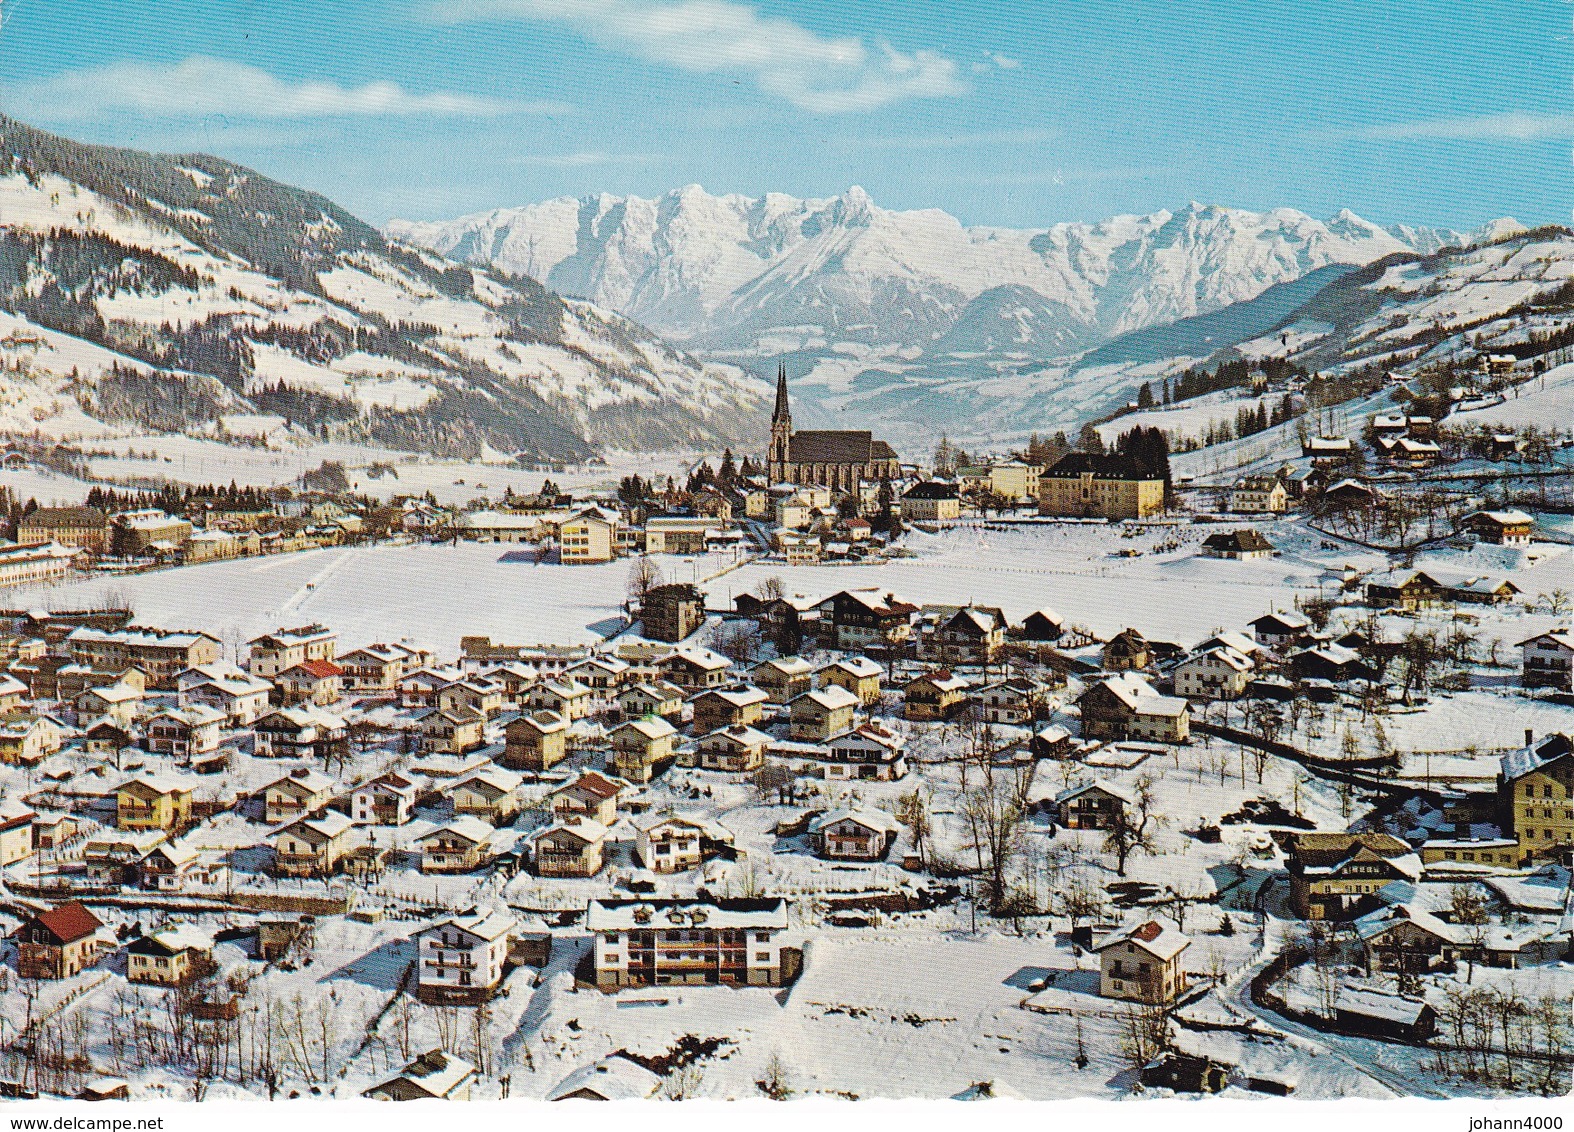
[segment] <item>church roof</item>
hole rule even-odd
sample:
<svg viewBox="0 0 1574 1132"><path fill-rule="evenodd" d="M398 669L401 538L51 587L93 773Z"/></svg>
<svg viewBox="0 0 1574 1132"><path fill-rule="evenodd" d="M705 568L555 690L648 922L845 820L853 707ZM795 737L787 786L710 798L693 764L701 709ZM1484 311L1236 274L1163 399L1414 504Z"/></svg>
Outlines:
<svg viewBox="0 0 1574 1132"><path fill-rule="evenodd" d="M799 431L791 435L789 459L794 464L830 463L835 464L866 464L874 461L893 460L897 457L888 443L874 440L869 430L844 430L840 431Z"/></svg>

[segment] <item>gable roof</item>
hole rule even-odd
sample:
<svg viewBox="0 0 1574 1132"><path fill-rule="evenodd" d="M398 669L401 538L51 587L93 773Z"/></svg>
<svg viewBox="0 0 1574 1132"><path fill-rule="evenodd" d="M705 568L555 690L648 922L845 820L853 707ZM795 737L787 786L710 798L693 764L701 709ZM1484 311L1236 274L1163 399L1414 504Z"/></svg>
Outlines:
<svg viewBox="0 0 1574 1132"><path fill-rule="evenodd" d="M43 928L60 944L68 944L94 934L105 925L80 902L74 901L34 916L29 923Z"/></svg>
<svg viewBox="0 0 1574 1132"><path fill-rule="evenodd" d="M1570 754L1574 749L1574 740L1564 733L1552 733L1505 755L1500 760L1500 771L1505 782L1513 782Z"/></svg>
<svg viewBox="0 0 1574 1132"><path fill-rule="evenodd" d="M630 785L624 780L592 770L581 771L576 778L550 791L550 795L562 794L572 790L577 790L599 798L614 798Z"/></svg>
<svg viewBox="0 0 1574 1132"><path fill-rule="evenodd" d="M1106 937L1095 944L1093 950L1102 951L1111 946L1128 942L1165 961L1172 959L1189 946L1191 941L1172 924L1159 916L1138 923Z"/></svg>
<svg viewBox="0 0 1574 1132"><path fill-rule="evenodd" d="M865 464L873 461L894 460L896 455L887 442L874 440L870 431L866 430L795 431L790 438L789 461L795 463Z"/></svg>
<svg viewBox="0 0 1574 1132"><path fill-rule="evenodd" d="M590 1093L607 1101L634 1100L649 1098L660 1088L662 1081L660 1076L623 1056L614 1055L574 1070L548 1093L546 1098L549 1102L570 1099L580 1092Z"/></svg>

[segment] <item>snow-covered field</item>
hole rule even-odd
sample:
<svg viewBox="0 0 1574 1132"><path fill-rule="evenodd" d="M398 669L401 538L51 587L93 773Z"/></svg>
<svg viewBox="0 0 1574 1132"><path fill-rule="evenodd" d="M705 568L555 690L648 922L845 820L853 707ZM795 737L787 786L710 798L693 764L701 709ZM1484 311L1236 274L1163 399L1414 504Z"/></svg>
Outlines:
<svg viewBox="0 0 1574 1132"><path fill-rule="evenodd" d="M275 557L243 559L118 578L82 581L26 593L29 602L68 607L103 601L109 592L130 599L139 622L160 627L204 628L232 643L286 625L320 621L338 629L342 649L378 641L406 639L453 655L460 636L480 633L513 643L588 643L619 628L629 568L625 560L597 566L536 565L534 548L504 544L462 543L456 546L424 544L322 549ZM654 556L658 565L671 580L703 579L733 562L731 554L689 559Z"/></svg>

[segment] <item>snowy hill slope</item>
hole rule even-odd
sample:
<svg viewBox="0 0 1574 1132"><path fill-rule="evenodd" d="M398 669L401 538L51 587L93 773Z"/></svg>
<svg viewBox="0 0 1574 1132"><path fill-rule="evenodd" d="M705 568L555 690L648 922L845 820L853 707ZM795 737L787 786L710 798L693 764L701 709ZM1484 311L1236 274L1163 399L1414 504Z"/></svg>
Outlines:
<svg viewBox="0 0 1574 1132"><path fill-rule="evenodd" d="M398 245L326 199L210 156L171 157L78 144L0 117L0 310L8 317L0 344L0 425L81 436L112 427L169 430L197 429L228 413L274 412L319 435L463 457L490 449L542 457L581 458L602 445L655 448L751 439L763 422L764 385L731 367L704 364L673 349L631 320L587 302L563 300L537 282Z"/></svg>
<svg viewBox="0 0 1574 1132"><path fill-rule="evenodd" d="M1291 344L1290 355L1315 369L1372 364L1387 366L1488 352L1536 354L1535 340L1574 326L1574 231L1554 226L1510 235L1466 249L1448 249L1425 256L1399 255L1388 257L1334 280L1274 328L1268 337ZM1256 351L1260 343L1236 343L1243 356Z"/></svg>

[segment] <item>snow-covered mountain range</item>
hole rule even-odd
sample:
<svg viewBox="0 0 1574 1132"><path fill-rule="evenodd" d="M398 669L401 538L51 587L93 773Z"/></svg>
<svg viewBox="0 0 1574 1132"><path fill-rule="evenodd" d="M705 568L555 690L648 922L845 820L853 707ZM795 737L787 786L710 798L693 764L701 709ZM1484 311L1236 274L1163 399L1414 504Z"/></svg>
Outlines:
<svg viewBox="0 0 1574 1132"><path fill-rule="evenodd" d="M893 211L879 207L857 186L834 198L716 196L690 185L654 199L607 196L565 198L431 223L392 221L386 232L464 262L492 265L616 310L691 348L715 356L773 356L792 351L825 352L851 344L945 353L960 351L1043 356L1092 346L1123 333L1217 310L1330 264L1362 265L1396 252L1428 252L1505 233L1514 222L1500 221L1475 234L1411 226L1378 227L1347 211L1323 221L1289 208L1258 212L1192 203L1177 211L1031 229L968 227L941 210Z"/></svg>
<svg viewBox="0 0 1574 1132"><path fill-rule="evenodd" d="M565 300L536 282L395 243L328 200L223 160L201 155L174 157L79 144L0 117L0 427L76 437L108 429L199 430L230 414L271 413L319 436L468 457L486 451L575 459L602 447L667 448L758 440L767 387L736 368L698 362L622 315L582 300Z"/></svg>

